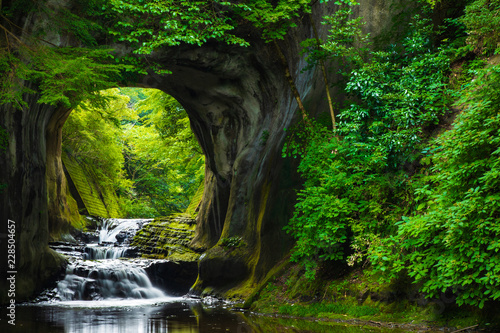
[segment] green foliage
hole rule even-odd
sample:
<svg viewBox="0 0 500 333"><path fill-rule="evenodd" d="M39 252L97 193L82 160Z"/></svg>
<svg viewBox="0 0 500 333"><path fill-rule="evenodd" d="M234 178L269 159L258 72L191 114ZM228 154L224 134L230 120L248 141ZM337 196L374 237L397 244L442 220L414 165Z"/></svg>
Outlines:
<svg viewBox="0 0 500 333"><path fill-rule="evenodd" d="M88 47L95 47L98 43L95 38L96 35L103 30L101 26L95 22L88 19L81 15L75 14L66 9L63 9L61 14L57 16L61 21L61 25L63 29L71 35L75 36L84 45Z"/></svg>
<svg viewBox="0 0 500 333"><path fill-rule="evenodd" d="M125 167L127 171L127 177L134 182L134 189L130 192L125 206L131 216L145 216L137 213L136 204L142 207L150 206L148 210L152 216L167 215L184 211L204 178L204 157L190 128L189 119L185 111L175 99L158 90L146 89L133 91L128 89L130 95L138 94L133 98L137 101L134 107L139 119L124 125L124 132L126 144L124 155L126 160Z"/></svg>
<svg viewBox="0 0 500 333"><path fill-rule="evenodd" d="M237 248L244 245L244 242L242 242L242 238L240 237L230 237L228 238L224 237L220 239L219 243L222 247L233 248Z"/></svg>
<svg viewBox="0 0 500 333"><path fill-rule="evenodd" d="M152 1L114 0L109 2L108 10L121 17L110 32L119 40L129 42L137 46L136 52L147 54L158 48L165 46L179 45L181 42L200 45L212 38L232 44L244 44L243 39L228 33L234 29L229 18L225 16L223 9L227 2L221 1L166 1L162 2Z"/></svg>
<svg viewBox="0 0 500 333"><path fill-rule="evenodd" d="M44 46L30 46L20 45L15 54L9 49L0 50L0 74L2 78L2 86L0 97L0 104L12 103L20 108L27 106L23 99L24 93L35 93L24 81L36 83L39 96L38 102L53 105L60 105L70 108L76 108L81 102L86 101L100 107L105 105L106 99L98 92L116 85L116 81L119 77L120 72L128 68L123 65L108 64L112 57L109 50L94 50L82 48L52 48Z"/></svg>
<svg viewBox="0 0 500 333"><path fill-rule="evenodd" d="M121 209L128 217L155 217L184 211L204 178L204 160L189 125L189 120L185 112L175 99L157 90L124 88L120 89L115 88L100 93L108 102L105 108L99 108L84 102L72 112L63 129L63 147L75 158L87 165L91 165L98 178L101 187L112 186L120 196Z"/></svg>
<svg viewBox="0 0 500 333"><path fill-rule="evenodd" d="M367 52L368 40L369 35L362 33L364 22L362 17L353 18L353 7L360 4L355 1L346 0L344 1L336 1L335 3L340 6L333 14L323 18L322 24L330 26L328 35L326 41L315 39L317 38L304 40L301 44L303 48L301 52L307 54L306 60L308 64L303 70L311 69L321 61L333 60L338 62L337 66L340 73L346 74L352 66L360 65L363 61Z"/></svg>
<svg viewBox="0 0 500 333"><path fill-rule="evenodd" d="M6 1L0 6L1 14L7 17L12 18L16 18L24 14L31 12L36 6L36 0L13 0L8 2Z"/></svg>
<svg viewBox="0 0 500 333"><path fill-rule="evenodd" d="M97 107L104 107L106 101L98 91L117 86L123 72L133 70L133 67L118 63L111 54L112 50L94 48L97 44L95 37L101 28L98 24L85 17L94 14L102 7L101 0L84 1L74 0L71 7L61 8L57 11L51 6L44 6L45 1L24 1L7 2L2 9L3 23L0 27L3 31L0 52L0 73L1 81L0 104L12 104L18 108L26 107L23 96L27 94L37 94L39 103L61 106L71 109L75 108L84 101L93 104ZM31 11L35 12L44 19L50 19L51 24L40 24L30 36L24 33L19 37L18 27L8 17L17 20ZM85 45L93 48L75 47L59 47L44 39L47 35L56 36L64 33L69 37L73 36Z"/></svg>
<svg viewBox="0 0 500 333"><path fill-rule="evenodd" d="M438 124L440 118L447 110L451 92L447 88L450 59L448 50L441 48L435 49L432 44L432 26L429 20L416 16L415 21L410 23L411 34L402 41L401 45L395 45L388 51L372 53L371 61L352 71L346 90L362 101L352 105L340 114L340 134L354 142L363 142L368 147L373 145L386 160L387 165L395 169L403 163L414 162L417 145L425 138L425 129L429 129Z"/></svg>
<svg viewBox="0 0 500 333"><path fill-rule="evenodd" d="M461 21L466 25L468 33L468 44L478 52L483 54L500 53L500 32L498 28L500 24L500 0L477 0L474 1L466 7L466 14L462 17Z"/></svg>
<svg viewBox="0 0 500 333"><path fill-rule="evenodd" d="M441 2L441 0L417 0L423 3L425 3L431 6L431 7L435 7L437 3Z"/></svg>
<svg viewBox="0 0 500 333"><path fill-rule="evenodd" d="M248 1L241 7L236 5L236 12L240 18L246 20L261 32L261 37L267 42L278 39L283 39L289 29L296 26L294 19L298 17L304 12L308 13L311 11L310 6L310 1L306 0L284 0L272 1L259 0L255 1Z"/></svg>
<svg viewBox="0 0 500 333"><path fill-rule="evenodd" d="M160 47L178 45L182 43L200 45L213 40L236 45L246 46L250 44L236 32L236 27L250 24L260 32L263 39L267 41L282 39L289 29L295 26L293 19L299 16L301 12L310 10L308 0L248 1L224 1L220 0L198 1L180 1L172 0L159 2L150 0L145 1L129 0L112 0L106 7L107 13L116 16L114 27L109 31L120 41L130 42L136 49L135 53L148 54Z"/></svg>
<svg viewBox="0 0 500 333"><path fill-rule="evenodd" d="M369 62L359 63L359 67L352 69L345 90L354 97L353 102L340 113L338 129L334 136L325 128L318 125L311 131L302 132L291 145L285 146L285 151L292 155L301 157L299 171L305 180L304 187L299 193L294 215L286 229L298 240L291 258L306 265L308 276L314 277L315 261L347 259L351 265L363 258L373 245L377 244L381 238L395 231L395 224L410 207L407 203L411 200L411 188L404 167L418 160L420 151L418 147L428 136L425 130L437 124L441 115L445 114L448 90L446 86L449 58L443 49L433 47L431 43L432 27L428 21L417 16L410 26L411 32L401 44L393 46L389 51L373 52ZM350 250L346 251L345 243L350 244Z"/></svg>
<svg viewBox="0 0 500 333"><path fill-rule="evenodd" d="M305 305L295 304L289 305L284 305L279 307L279 313L287 315L291 315L301 317L315 317L326 313L343 314L352 316L358 318L365 316L372 316L377 314L381 311L374 307L365 305L361 306L353 306L349 304L335 303L314 303L316 304Z"/></svg>
<svg viewBox="0 0 500 333"><path fill-rule="evenodd" d="M294 215L286 229L298 240L291 257L305 266L307 277L313 277L320 261L327 260L347 260L350 265L366 257L384 278L391 280L407 273L428 297L438 297L445 292L455 292L457 305L468 304L482 308L486 302L500 299L500 250L498 221L500 217L500 130L500 65L483 66L488 62L480 58L470 59L470 50L481 56L499 52L500 38L499 31L500 1L470 1L463 17L444 21L459 31L446 35L452 39L438 40L439 29L432 26L429 19L417 16L410 23L408 36L385 51L370 52L369 59L362 62L356 41L359 31L358 22L352 21L348 7L332 16L331 49L322 42L320 52L314 40L306 42L312 64L323 59L336 59L348 64L348 80L344 91L354 97L339 114L338 130L332 135L320 125L295 133L294 141L286 145L284 153L301 158L299 170L305 181L303 189L299 191ZM457 99L456 108L461 110L451 129L433 139L453 99ZM312 313L287 306L281 309L283 313L305 315ZM459 61L450 83L450 58ZM463 28L467 36L467 46L463 46ZM426 1L434 5L437 1Z"/></svg>
<svg viewBox="0 0 500 333"><path fill-rule="evenodd" d="M431 297L448 289L461 290L457 299L458 304L470 304L482 307L487 300L495 300L500 298L500 286L497 279L500 275L499 236L498 220L500 216L500 158L500 115L498 111L500 107L500 66L496 65L477 72L476 80L462 94L458 104L464 108L451 130L438 137L434 144L437 150L431 157L433 162L432 174L418 191L424 192L426 210L409 218L405 218L399 223L397 236L391 237L385 242L384 246L399 244L404 251L388 251L388 247L381 247L373 254L372 259L381 269L396 271L406 268L415 281L423 284L422 290Z"/></svg>
<svg viewBox="0 0 500 333"><path fill-rule="evenodd" d="M87 102L82 104L72 111L63 128L63 148L68 151L72 156L88 165L92 166L99 179L100 184L113 187L120 193L126 192L132 184L124 178L123 168L124 164L123 149L123 136L120 123L122 119L134 119L134 115L127 106L129 98L120 94L119 90L115 88L100 93L109 101L105 108L95 107Z"/></svg>

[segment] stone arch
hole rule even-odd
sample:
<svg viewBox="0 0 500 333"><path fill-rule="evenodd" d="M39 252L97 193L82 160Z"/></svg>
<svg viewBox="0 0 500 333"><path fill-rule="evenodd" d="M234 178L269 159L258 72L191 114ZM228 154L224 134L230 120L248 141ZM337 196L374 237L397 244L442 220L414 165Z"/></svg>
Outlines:
<svg viewBox="0 0 500 333"><path fill-rule="evenodd" d="M158 75L151 73L140 80L143 86L160 89L176 98L186 110L192 122L192 128L206 155L206 184L200 212L195 245L208 250L199 265L199 278L192 291L198 293L209 292L246 296L287 253L293 244L282 230L290 217L294 200L294 190L299 182L291 162L280 157L286 129L297 119L297 106L284 75L284 68L271 44L253 39L251 47L247 48L208 43L200 47L181 46L156 52L149 57L172 71L171 75ZM0 122L11 134L8 147L0 159L0 182L8 185L0 194L0 235L7 232L6 220L16 220L18 267L18 298L23 299L29 296L63 266L63 260L48 248L49 226L57 228L64 223L64 197L65 185L60 158L60 130L70 111L63 108L37 104L37 96L24 96L28 106L20 109L12 105L0 105ZM313 37L309 19L305 19L278 44L284 52L297 87L309 111L327 110L323 96L324 86L320 73L316 71L302 72L305 62L300 55L300 41ZM370 22L371 32L376 35L389 25L391 6L378 0L361 0L360 15ZM238 237L244 245L235 250L218 245L220 238ZM328 12L336 9L332 4L314 11L316 23ZM0 284L2 291L6 280L2 278ZM63 6L66 0L52 3ZM320 34L327 33L324 26ZM58 36L60 42L68 41Z"/></svg>

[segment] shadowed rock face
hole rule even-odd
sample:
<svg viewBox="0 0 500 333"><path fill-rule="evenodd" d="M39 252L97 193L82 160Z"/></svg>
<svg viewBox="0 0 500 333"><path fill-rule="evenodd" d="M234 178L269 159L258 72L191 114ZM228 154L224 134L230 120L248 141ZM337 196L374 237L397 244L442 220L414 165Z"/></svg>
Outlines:
<svg viewBox="0 0 500 333"><path fill-rule="evenodd" d="M256 40L247 48L210 43L200 47L184 46L155 52L151 57L172 71L172 75L162 76L152 74L142 79L138 85L160 89L176 98L188 112L193 130L206 156L205 190L197 222L196 234L192 246L208 250L199 262L199 278L191 290L195 293L208 293L247 296L249 289L263 279L269 270L286 255L293 243L282 229L290 217L294 201L294 190L299 183L291 161L283 160L281 153L286 134L285 129L298 120L297 106L284 75L284 68L272 43L268 44ZM65 194L67 190L60 160L60 130L69 112L61 108L36 104L36 97L26 97L30 107L19 110L9 105L2 106L0 112L0 124L10 132L9 147L0 160L0 182L9 185L0 195L1 233L5 233L7 218L17 222L17 254L19 278L25 288L18 295L20 299L28 296L62 266L62 261L47 246L50 231L55 232L64 227L64 220L69 218ZM319 72L300 72L306 62L299 55L300 41L313 36L308 17L279 44L289 63L290 72L309 112L314 113L328 110L324 100L324 85ZM389 6L386 2L367 0L361 2L362 13L369 22L371 16L374 20L370 28L375 34L388 24ZM239 240L239 246L232 247L224 246L221 241L229 238ZM315 12L316 22L326 13Z"/></svg>
<svg viewBox="0 0 500 333"><path fill-rule="evenodd" d="M272 46L256 40L250 48L230 47L223 45L207 45L200 48L183 48L162 52L154 59L172 71L171 75L161 77L153 75L142 80L145 85L163 90L177 99L188 112L193 130L206 156L205 192L197 219L197 230L192 246L209 250L201 260L198 281L192 291L199 293L208 287L211 292L222 292L249 277L259 279L286 254L292 243L283 233L282 229L290 215L294 195L293 188L297 185L291 170L291 164L282 159L281 151L286 133L284 129L290 126L296 114L296 105L284 75L284 69ZM216 245L221 238L241 238L241 245L236 252ZM314 79L311 73L304 73L297 77L297 83L304 91ZM298 57L296 46L283 44L282 48L288 52L292 64L297 67Z"/></svg>

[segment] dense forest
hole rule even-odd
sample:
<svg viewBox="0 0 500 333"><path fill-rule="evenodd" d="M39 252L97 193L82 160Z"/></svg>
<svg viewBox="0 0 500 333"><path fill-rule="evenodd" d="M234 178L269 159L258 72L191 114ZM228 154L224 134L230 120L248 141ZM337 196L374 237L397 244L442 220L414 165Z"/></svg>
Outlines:
<svg viewBox="0 0 500 333"><path fill-rule="evenodd" d="M437 27L432 20L432 7L422 7L420 13L414 15L404 35L398 42L380 50L372 48L363 34L361 21L349 21L349 7L328 19L332 27L330 38L320 45L320 52L312 52L308 58L315 62L332 58L344 64L342 88L349 98L336 113L337 125L332 133L329 122L311 121L298 131L298 138L284 148L284 154L300 158L299 171L306 181L299 193L294 216L286 230L298 240L291 259L304 264L312 279L320 262L327 260L344 260L351 266L369 264L389 281L407 273L430 298L448 290L466 289L457 296L457 304L470 304L483 307L486 301L500 299L499 271L500 267L497 242L499 228L499 106L498 84L500 80L496 54L500 52L497 26L500 13L500 1L470 1L462 15L447 18Z"/></svg>
<svg viewBox="0 0 500 333"><path fill-rule="evenodd" d="M456 292L456 304L481 308L500 299L500 0L466 0L462 1L418 0L399 9L401 19L383 40L374 40L366 31L364 18L356 16L359 4L356 0L322 1L315 5L336 4L336 12L312 24L316 37L302 41L300 51L304 59L302 71L319 70L324 74L328 110L310 112L294 83L294 74L286 70L290 91L298 105L298 121L288 129L281 157L294 162L303 185L297 190L293 216L284 230L295 241L290 260L304 268L306 277L312 281L328 264L335 263L353 268L368 268L385 284L407 278L431 299L446 291ZM199 46L214 42L250 48L255 38L272 46L288 70L287 60L279 43L302 20L313 21L311 2L305 0L283 1L178 1L94 0L77 2L81 17L68 11L57 26L77 41L78 47L53 47L43 41L48 36L37 36L28 44L11 34L0 50L0 72L2 76L0 103L25 107L24 94L33 94L36 88L18 82L37 81L38 102L73 109L63 129L63 149L83 163L95 165L102 183L112 185L121 199L122 208L127 216L153 217L183 211L202 182L205 163L203 153L191 131L187 114L175 99L159 90L131 88L136 79L151 69L158 75L168 75L168 70L144 57L162 48L188 44ZM5 20L37 7L37 1L22 0L0 9ZM123 43L133 52L125 54L101 47L104 39L108 44ZM0 128L0 151L7 144L6 132ZM315 28L329 30L325 38L321 38ZM265 146L269 132L264 131L260 143Z"/></svg>
<svg viewBox="0 0 500 333"><path fill-rule="evenodd" d="M201 150L192 133L187 115L177 101L158 90L150 89L116 88L100 92L100 94L110 99L105 108L94 108L90 105L80 105L72 112L63 129L63 149L82 164L91 165L97 174L96 181L100 187L112 186L118 195L120 208L123 216L130 217L157 217L185 211L191 199L203 181L204 159Z"/></svg>

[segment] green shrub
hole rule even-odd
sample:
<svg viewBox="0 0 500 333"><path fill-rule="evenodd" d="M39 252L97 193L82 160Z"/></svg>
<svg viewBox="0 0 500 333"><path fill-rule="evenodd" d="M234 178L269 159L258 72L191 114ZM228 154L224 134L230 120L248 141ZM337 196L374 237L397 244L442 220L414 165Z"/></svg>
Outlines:
<svg viewBox="0 0 500 333"><path fill-rule="evenodd" d="M291 259L303 263L307 270L306 275L312 278L318 261L346 259L344 242L350 244L348 261L351 265L362 259L373 244L396 230L395 224L405 212L411 209L412 191L406 168L419 160L422 144L428 139L430 130L439 123L440 118L448 110L449 92L447 85L450 59L446 50L432 45L433 28L429 20L416 16L410 26L411 32L400 45L395 45L386 51L373 53L370 61L351 71L345 92L352 94L353 102L339 114L338 131L333 134L319 124L299 135L299 139L285 147L285 153L302 158L298 169L305 181L304 188L298 192L298 199L293 217L285 230L298 239Z"/></svg>
<svg viewBox="0 0 500 333"><path fill-rule="evenodd" d="M458 291L457 304L470 304L482 307L487 300L495 300L500 298L500 287L498 278L500 274L499 238L500 232L498 221L500 217L500 116L500 66L496 65L479 71L475 80L462 94L459 103L464 109L457 118L453 128L438 138L434 144L437 150L431 157L434 164L431 169L433 173L418 190L423 194L425 209L410 217L403 218L398 224L398 232L396 236L389 237L384 243L371 257L377 268L389 272L390 276L402 269L406 269L415 281L422 284L422 289L430 298L448 290Z"/></svg>

